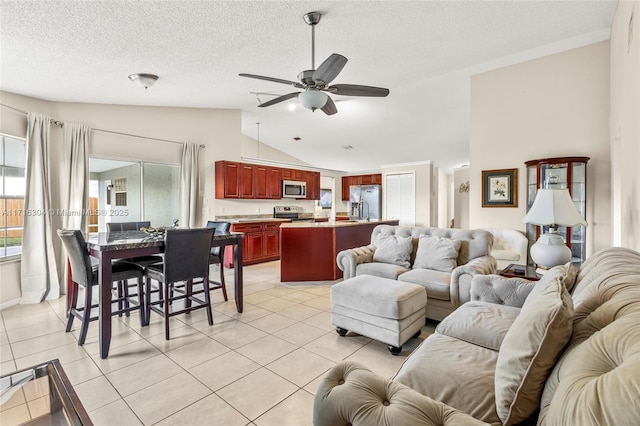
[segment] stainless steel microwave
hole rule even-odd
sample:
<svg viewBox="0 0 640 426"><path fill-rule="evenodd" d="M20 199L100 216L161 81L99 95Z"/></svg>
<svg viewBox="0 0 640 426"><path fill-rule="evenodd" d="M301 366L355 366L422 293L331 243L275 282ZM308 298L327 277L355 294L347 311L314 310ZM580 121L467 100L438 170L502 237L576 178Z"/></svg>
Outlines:
<svg viewBox="0 0 640 426"><path fill-rule="evenodd" d="M283 198L306 198L306 182L298 181L293 181L283 180L282 190L282 194Z"/></svg>

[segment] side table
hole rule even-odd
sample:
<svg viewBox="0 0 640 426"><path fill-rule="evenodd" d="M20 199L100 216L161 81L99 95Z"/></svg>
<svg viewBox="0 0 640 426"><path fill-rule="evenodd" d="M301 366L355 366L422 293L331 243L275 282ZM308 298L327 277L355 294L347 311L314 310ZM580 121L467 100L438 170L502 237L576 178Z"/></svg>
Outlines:
<svg viewBox="0 0 640 426"><path fill-rule="evenodd" d="M537 281L541 278L540 274L536 273L536 268L528 265L511 264L499 272L499 275L509 278L517 277L518 278L522 278L533 281Z"/></svg>

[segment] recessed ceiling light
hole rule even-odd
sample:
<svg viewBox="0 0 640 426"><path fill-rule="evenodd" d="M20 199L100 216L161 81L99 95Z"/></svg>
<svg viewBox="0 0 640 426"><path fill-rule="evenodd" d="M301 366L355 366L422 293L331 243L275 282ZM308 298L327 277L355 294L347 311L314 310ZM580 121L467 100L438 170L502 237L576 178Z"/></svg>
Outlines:
<svg viewBox="0 0 640 426"><path fill-rule="evenodd" d="M349 150L355 148L351 145L343 145L342 148L346 150Z"/></svg>
<svg viewBox="0 0 640 426"><path fill-rule="evenodd" d="M301 137L293 137L294 140L299 141L301 140Z"/></svg>

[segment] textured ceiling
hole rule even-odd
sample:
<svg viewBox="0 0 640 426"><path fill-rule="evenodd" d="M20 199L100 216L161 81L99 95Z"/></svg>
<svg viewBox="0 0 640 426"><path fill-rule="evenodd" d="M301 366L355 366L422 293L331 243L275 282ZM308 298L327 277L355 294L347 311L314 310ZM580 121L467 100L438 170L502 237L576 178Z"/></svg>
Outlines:
<svg viewBox="0 0 640 426"><path fill-rule="evenodd" d="M318 167L350 171L379 169L379 165L428 160L447 171L469 161L469 75L497 67L607 39L616 1L275 1L1 1L1 90L54 101L242 109L242 132L256 139L256 122L260 122L260 141ZM346 56L350 60L334 82L389 87L388 98L352 98L333 96L339 113L331 117L299 107L290 112L287 102L258 110L254 92L284 94L293 91L289 86L238 77L243 72L294 80L300 71L311 68L311 30L301 17L313 9L324 13L316 29L316 66L333 52ZM157 85L145 92L126 78L137 71L160 75ZM345 152L342 145L351 145L355 148ZM263 102L271 98L267 94L259 96Z"/></svg>

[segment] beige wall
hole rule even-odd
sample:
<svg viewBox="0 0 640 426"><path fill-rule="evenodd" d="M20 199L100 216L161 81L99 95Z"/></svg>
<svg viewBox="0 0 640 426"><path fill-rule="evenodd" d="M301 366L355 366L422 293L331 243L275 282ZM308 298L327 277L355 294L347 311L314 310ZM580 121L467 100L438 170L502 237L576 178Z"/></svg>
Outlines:
<svg viewBox="0 0 640 426"><path fill-rule="evenodd" d="M613 210L612 214L613 230L613 244L640 250L640 80L640 28L640 1L620 1L613 19L611 34L611 86L610 137L612 157L612 184ZM630 29L629 22L633 13L634 19L633 34L629 34Z"/></svg>
<svg viewBox="0 0 640 426"><path fill-rule="evenodd" d="M587 255L598 249L611 245L611 200L609 138L609 41L591 45L473 76L471 80L471 90L469 227L507 227L525 231L521 222L526 210L525 188L526 182L524 161L544 158L566 156L586 156L592 158L588 164L587 222ZM518 208L481 208L481 170L518 168Z"/></svg>
<svg viewBox="0 0 640 426"><path fill-rule="evenodd" d="M469 166L464 166L454 170L454 228L467 229L469 228L469 192L459 192L460 185L469 181Z"/></svg>

